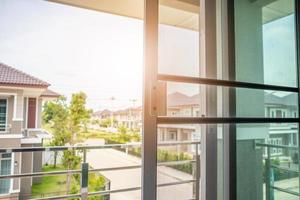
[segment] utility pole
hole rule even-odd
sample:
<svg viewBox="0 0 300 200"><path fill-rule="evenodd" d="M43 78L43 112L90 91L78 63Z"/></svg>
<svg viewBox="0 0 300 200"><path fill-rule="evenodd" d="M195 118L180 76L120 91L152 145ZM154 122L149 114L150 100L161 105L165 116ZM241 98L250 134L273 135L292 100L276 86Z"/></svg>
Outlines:
<svg viewBox="0 0 300 200"><path fill-rule="evenodd" d="M114 96L110 97L109 101L110 99L111 101L111 126L109 127L113 128L113 120L114 122L113 117L113 103L116 98Z"/></svg>
<svg viewBox="0 0 300 200"><path fill-rule="evenodd" d="M136 108L135 107L135 102L138 100L136 99L130 99L130 100L132 103L132 107L129 108L129 118L130 122L129 120L130 125L129 123L129 128L132 129L133 127L134 120L132 118L132 109Z"/></svg>

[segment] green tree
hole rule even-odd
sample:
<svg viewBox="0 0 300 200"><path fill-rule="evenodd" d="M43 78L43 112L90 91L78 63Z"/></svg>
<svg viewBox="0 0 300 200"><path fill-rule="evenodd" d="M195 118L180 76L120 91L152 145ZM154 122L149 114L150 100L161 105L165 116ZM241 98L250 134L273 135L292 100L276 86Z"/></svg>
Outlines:
<svg viewBox="0 0 300 200"><path fill-rule="evenodd" d="M43 119L44 123L49 123L53 133L53 139L50 145L60 145L62 146L68 144L72 146L79 142L77 139L77 135L85 129L90 118L92 110L86 108L86 94L82 92L72 94L72 98L68 107L65 96L53 102L49 102L45 105L43 113ZM68 170L73 169L77 167L81 161L81 157L78 156L74 150L64 151L62 160L63 164ZM72 176L69 173L67 176L67 191L70 192L70 185Z"/></svg>
<svg viewBox="0 0 300 200"><path fill-rule="evenodd" d="M47 124L51 125L49 126L53 135L53 140L52 138L51 145L54 146L63 146L69 141L71 137L70 132L69 132L67 127L68 121L68 109L66 101L66 98L63 96L54 101L47 102L44 106L43 113L43 124ZM57 153L55 150L54 155L54 167L56 167L57 159Z"/></svg>
<svg viewBox="0 0 300 200"><path fill-rule="evenodd" d="M92 112L92 110L86 108L86 99L87 97L85 93L81 92L73 94L72 93L72 98L69 106L68 129L70 132L70 139L68 143L73 146L74 145L78 142L77 136L79 133L84 131L89 120ZM79 164L81 160L82 159L78 156L77 156L75 150L70 150L72 151L65 151L64 153L63 160L64 166L68 169L72 169L76 168ZM70 189L71 181L71 174L68 174L67 179L67 191L71 190Z"/></svg>
<svg viewBox="0 0 300 200"><path fill-rule="evenodd" d="M111 123L112 120L109 118L105 119L100 121L100 127L104 127L107 128L112 126L111 124L112 122ZM113 118L113 127L116 123L117 125L117 120L114 118Z"/></svg>
<svg viewBox="0 0 300 200"><path fill-rule="evenodd" d="M69 126L71 133L72 137L70 143L72 145L74 145L77 139L77 135L84 130L86 130L87 122L88 124L92 111L92 110L86 108L86 94L82 92L72 94L72 98L70 104L69 110L70 114L70 122Z"/></svg>

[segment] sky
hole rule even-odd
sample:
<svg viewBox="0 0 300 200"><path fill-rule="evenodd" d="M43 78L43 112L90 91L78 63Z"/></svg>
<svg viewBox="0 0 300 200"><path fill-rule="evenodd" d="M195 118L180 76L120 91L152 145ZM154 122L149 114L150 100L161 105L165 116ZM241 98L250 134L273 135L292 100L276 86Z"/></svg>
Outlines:
<svg viewBox="0 0 300 200"><path fill-rule="evenodd" d="M51 89L70 98L72 93L83 91L87 94L87 106L95 110L110 109L119 109L131 106L141 106L142 90L143 56L143 22L140 20L63 5L40 0L0 0L0 62L7 64L51 83ZM293 29L294 15L291 15L269 23L263 26L264 82L270 84L296 86L296 75L295 50L295 33ZM199 32L163 25L159 25L159 51L158 72L164 73L188 76L199 76ZM168 84L168 93L179 91L190 96L199 93L199 87L194 84ZM291 74L288 76L281 76L287 73ZM109 100L113 95L114 101Z"/></svg>
<svg viewBox="0 0 300 200"><path fill-rule="evenodd" d="M294 30L295 24L295 15L293 14L268 23L263 26L263 42L264 64L264 82L268 84L278 85L293 86L297 86L297 76L296 63L295 28Z"/></svg>
<svg viewBox="0 0 300 200"><path fill-rule="evenodd" d="M141 106L142 91L143 55L143 22L140 20L93 11L44 1L38 0L1 0L0 5L0 62L7 64L51 83L51 89L70 98L73 92L83 91L88 95L87 105L95 110L110 109L118 109L131 106ZM199 74L198 32L162 25L160 25L159 58L159 72L193 76ZM180 91L190 95L198 93L198 87L177 84L169 87L168 92ZM112 96L115 100L111 101Z"/></svg>
<svg viewBox="0 0 300 200"><path fill-rule="evenodd" d="M0 62L7 64L40 78L50 83L53 90L69 97L73 92L83 91L87 93L88 99L88 106L94 109L102 109L105 107L113 107L115 109L133 104L132 99L138 99L139 103L141 98L143 51L143 21L73 7L37 0L1 0L0 7ZM108 100L112 95L116 99L114 103Z"/></svg>

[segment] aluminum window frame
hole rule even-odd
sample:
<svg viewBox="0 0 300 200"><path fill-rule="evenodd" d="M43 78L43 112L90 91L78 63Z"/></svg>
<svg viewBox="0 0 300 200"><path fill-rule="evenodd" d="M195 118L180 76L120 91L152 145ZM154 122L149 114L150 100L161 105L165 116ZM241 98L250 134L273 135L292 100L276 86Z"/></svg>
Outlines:
<svg viewBox="0 0 300 200"><path fill-rule="evenodd" d="M8 131L8 99L9 98L5 97L6 98L0 97L0 100L6 100L6 106L5 115L6 115L5 119L5 123L4 126L5 124L4 131L1 131L0 129L0 134L3 133L7 133Z"/></svg>
<svg viewBox="0 0 300 200"><path fill-rule="evenodd" d="M299 49L300 45L300 36L299 32L300 28L300 5L299 1L295 0L295 7L297 43L296 47L297 55L297 79L298 87L293 87L237 81L230 81L235 79L235 42L234 9L234 0L227 0L226 17L227 23L225 26L227 31L226 48L228 51L226 56L228 63L228 72L229 80L225 80L195 77L178 76L166 74L157 74L157 57L158 53L157 49L158 41L158 0L153 1L149 0L145 0L145 55L144 94L144 128L143 143L147 142L148 144L144 144L144 150L149 151L143 153L143 165L149 161L151 165L150 172L153 175L156 170L156 161L150 160L149 156L156 156L156 150L157 146L156 141L156 128L157 124L229 124L228 142L224 143L227 153L224 148L225 160L228 164L224 169L224 173L228 173L226 182L230 183L228 187L224 187L224 199L236 200L236 147L236 124L243 123L296 123L300 125L299 114L296 118L248 117L167 117L157 116L154 110L156 109L155 98L155 86L158 81L166 81L184 83L192 83L202 85L208 85L238 88L242 88L262 90L270 90L298 93L298 105L300 104L300 78L299 63L300 53ZM146 166L143 166L143 200L151 200L156 199L156 176L149 179L150 183L146 183L149 177L145 173ZM200 0L201 7L200 15L200 22L212 22L205 19L206 13L201 13L212 8L214 15L216 13L215 0ZM236 94L234 90L229 90L228 97L229 103L228 107L229 111L229 116L236 116L235 103ZM204 191L202 186L202 199L207 197L205 193L216 190L209 185L204 185ZM209 49L201 47L200 51L214 51L215 49ZM202 174L205 180L201 182L208 180L210 174ZM217 38L213 38L210 42L214 45ZM147 139L150 135L155 136L149 142ZM203 28L212 27L214 23L207 25ZM154 42L153 46L147 43L150 41ZM298 141L300 141L300 134L298 130ZM206 62L214 62L214 56L211 60ZM210 200L217 199L214 195ZM201 61L202 68L205 62ZM300 105L297 112L300 113ZM151 197L146 195L151 193ZM154 131L151 135L150 130ZM150 36L152 39L146 38ZM152 57L152 61L148 60ZM204 41L209 41L204 38ZM151 125L146 126L147 123ZM213 165L218 163L212 163Z"/></svg>

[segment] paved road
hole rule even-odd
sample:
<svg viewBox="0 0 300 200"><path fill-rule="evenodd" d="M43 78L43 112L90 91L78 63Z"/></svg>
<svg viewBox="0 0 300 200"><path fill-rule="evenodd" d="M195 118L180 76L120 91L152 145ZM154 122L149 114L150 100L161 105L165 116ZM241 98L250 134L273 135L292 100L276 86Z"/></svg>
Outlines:
<svg viewBox="0 0 300 200"><path fill-rule="evenodd" d="M93 168L115 167L126 166L141 164L141 160L133 156L127 155L124 153L116 150L110 149L103 149L99 150L90 150L87 154L87 160ZM141 186L141 169L128 169L130 170L109 171L101 173L111 180L111 189L118 189L132 187ZM184 200L192 198L192 184L182 184L184 185L171 186L160 188L158 190L158 200ZM189 175L167 167L158 167L158 183L163 183L172 182L180 180L189 180L193 178ZM140 191L133 191L131 192L127 192L114 194L110 195L112 200L140 200L141 198ZM85 142L90 145L103 144L103 140L89 140Z"/></svg>

